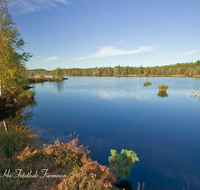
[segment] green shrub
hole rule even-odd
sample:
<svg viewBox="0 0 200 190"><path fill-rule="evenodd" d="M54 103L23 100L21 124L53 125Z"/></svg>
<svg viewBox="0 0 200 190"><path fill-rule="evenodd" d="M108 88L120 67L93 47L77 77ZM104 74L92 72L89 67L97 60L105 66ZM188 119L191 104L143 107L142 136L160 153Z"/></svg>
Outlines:
<svg viewBox="0 0 200 190"><path fill-rule="evenodd" d="M98 164L97 161L91 161L80 168L79 173L75 174L68 178L62 180L62 181L57 187L58 190L72 190L70 189L77 190L81 189L88 190L96 190L100 189L109 190L116 190L118 189L114 187L115 178L114 176L108 167Z"/></svg>
<svg viewBox="0 0 200 190"><path fill-rule="evenodd" d="M130 171L133 167L135 162L138 161L139 161L139 159L134 151L130 150L126 150L122 149L120 154L117 154L116 151L117 150L111 149L111 155L113 156L109 156L108 160L109 160L110 165L117 169L117 175L122 179L126 178L129 174L130 176Z"/></svg>
<svg viewBox="0 0 200 190"><path fill-rule="evenodd" d="M151 85L153 83L148 81L143 83L145 87L146 86Z"/></svg>

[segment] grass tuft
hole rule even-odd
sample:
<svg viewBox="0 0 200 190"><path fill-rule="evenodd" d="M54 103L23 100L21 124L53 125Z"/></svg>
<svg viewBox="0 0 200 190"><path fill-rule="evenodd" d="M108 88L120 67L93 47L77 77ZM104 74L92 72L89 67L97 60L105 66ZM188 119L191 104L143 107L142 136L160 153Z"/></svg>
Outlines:
<svg viewBox="0 0 200 190"><path fill-rule="evenodd" d="M147 86L152 84L152 82L146 81L148 82L144 82L144 86Z"/></svg>
<svg viewBox="0 0 200 190"><path fill-rule="evenodd" d="M37 136L34 134L32 130L31 130L27 127L21 127L16 130L9 131L8 134L5 130L5 132L1 132L0 137L0 147L1 149L7 157L10 157L14 155L15 153L23 151L23 149L27 147L27 146L31 146L36 145L36 141L35 140Z"/></svg>
<svg viewBox="0 0 200 190"><path fill-rule="evenodd" d="M158 86L159 92L165 92L168 88L168 86L163 85L159 85L161 86Z"/></svg>

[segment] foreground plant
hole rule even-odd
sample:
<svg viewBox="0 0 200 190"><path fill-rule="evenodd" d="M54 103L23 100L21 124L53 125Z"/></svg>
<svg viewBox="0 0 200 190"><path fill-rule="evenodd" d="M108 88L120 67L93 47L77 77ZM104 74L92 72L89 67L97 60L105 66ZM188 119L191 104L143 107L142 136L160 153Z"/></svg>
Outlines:
<svg viewBox="0 0 200 190"><path fill-rule="evenodd" d="M63 179L61 183L59 184L58 185L56 189L59 190L72 190L70 189L77 190L83 189L86 190L96 190L100 189L109 190L116 190L118 189L114 186L115 178L113 174L110 169L110 168L101 165L96 162L98 161L91 161L84 165L85 166L80 167L77 173L69 177L70 178Z"/></svg>
<svg viewBox="0 0 200 190"><path fill-rule="evenodd" d="M108 160L112 167L114 167L117 171L117 175L120 176L121 179L124 179L130 175L130 170L134 167L134 163L137 161L139 161L139 159L134 151L130 150L128 150L122 149L120 154L117 154L116 150L112 149L111 150L111 155L113 156L109 156Z"/></svg>
<svg viewBox="0 0 200 190"><path fill-rule="evenodd" d="M6 156L9 157L13 156L15 153L23 151L23 149L27 147L27 146L31 147L36 145L36 141L35 140L37 136L34 133L34 132L27 127L20 127L20 128L9 131L1 132L0 137L0 147L3 151Z"/></svg>

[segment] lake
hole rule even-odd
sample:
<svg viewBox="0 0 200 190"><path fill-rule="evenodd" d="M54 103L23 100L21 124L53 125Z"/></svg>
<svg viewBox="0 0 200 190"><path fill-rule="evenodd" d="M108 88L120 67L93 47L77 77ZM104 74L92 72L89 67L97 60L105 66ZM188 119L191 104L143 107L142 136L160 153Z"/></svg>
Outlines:
<svg viewBox="0 0 200 190"><path fill-rule="evenodd" d="M77 77L67 76L68 80L63 81L59 83L53 82L47 82L33 85L35 89L37 106L33 108L35 115L28 125L34 128L37 132L47 128L56 128L56 138L62 142L66 142L71 138L70 133L74 136L79 135L79 140L80 144L85 144L91 152L91 158L104 165L108 165L108 156L110 156L110 149L116 149L118 153L123 149L134 150L141 161L135 163L135 167L131 170L131 174L127 179L133 183L133 188L136 189L138 182L145 183L145 190L168 190L188 188L196 190L200 189L200 101L194 97L190 97L192 89L200 90L200 78L146 77ZM170 86L167 91L168 97L163 97L158 96L158 86L162 84ZM55 139L55 131L50 129L41 133L43 139ZM142 86L145 81L152 81L152 86Z"/></svg>

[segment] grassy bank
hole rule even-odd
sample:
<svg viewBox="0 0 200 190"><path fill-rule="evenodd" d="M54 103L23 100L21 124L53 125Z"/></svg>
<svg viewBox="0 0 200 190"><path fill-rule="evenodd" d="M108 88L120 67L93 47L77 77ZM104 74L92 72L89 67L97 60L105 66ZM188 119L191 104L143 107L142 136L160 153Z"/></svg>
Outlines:
<svg viewBox="0 0 200 190"><path fill-rule="evenodd" d="M34 99L35 93L34 91L28 91L27 90L23 91L21 94L14 96L8 96L5 94L1 96L0 97L0 112L8 110L12 111L10 110L12 110L21 108L33 103L34 103Z"/></svg>

